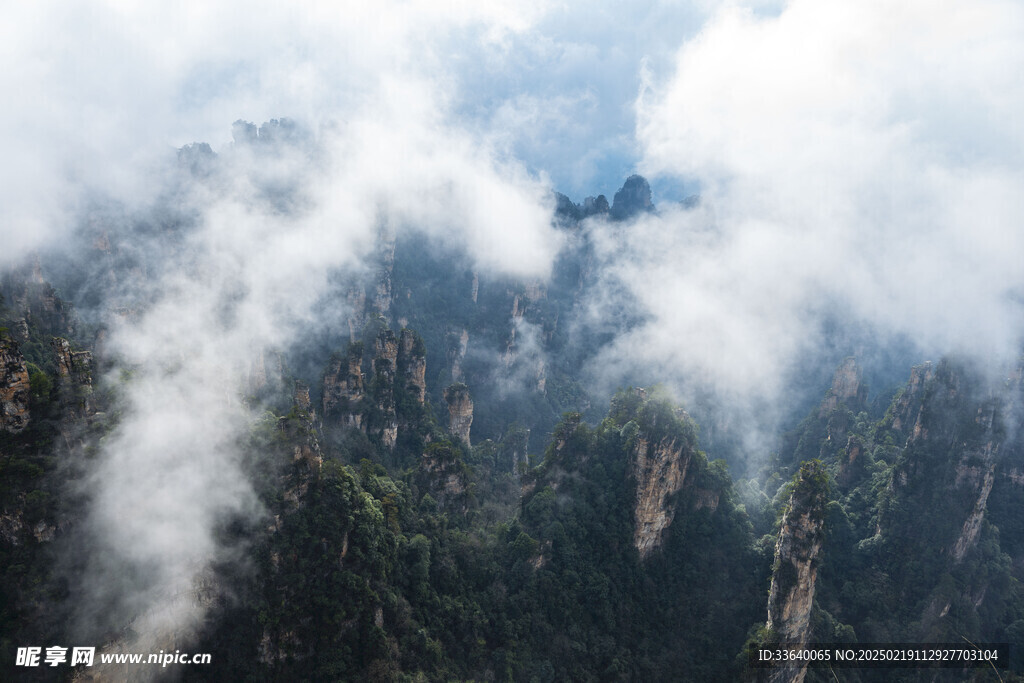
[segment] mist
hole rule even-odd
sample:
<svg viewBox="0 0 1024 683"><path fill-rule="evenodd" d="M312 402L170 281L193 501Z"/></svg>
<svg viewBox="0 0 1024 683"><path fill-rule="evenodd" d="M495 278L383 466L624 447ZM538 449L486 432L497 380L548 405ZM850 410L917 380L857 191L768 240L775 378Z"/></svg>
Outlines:
<svg viewBox="0 0 1024 683"><path fill-rule="evenodd" d="M608 276L624 284L651 318L605 350L597 376L626 377L637 368L653 368L683 396L693 396L697 386L709 387L751 423L765 419L765 407L784 405L793 368L810 366L827 352L872 354L897 340L912 339L918 362L952 352L980 360L996 376L1019 354L1022 334L1021 214L1022 131L1014 112L1024 103L1015 81L1024 64L1024 15L1015 3L984 2L938 10L928 3L793 2L776 15L761 16L731 3L720 7L695 38L680 45L672 69L646 72L636 106L643 174L700 181L701 199L696 209L660 201L658 215L641 217L626 228L598 223L593 227ZM825 333L835 319L844 321L846 341ZM765 451L772 442L756 436L749 447Z"/></svg>
<svg viewBox="0 0 1024 683"><path fill-rule="evenodd" d="M550 264L552 237L542 188L523 174L494 162L457 134L415 119L423 112L412 112L413 119L354 120L314 141L316 161L280 142L270 151L238 142L219 157L218 182L198 183L188 196L198 217L175 261L164 263L151 300L134 315L110 319L106 346L117 365L106 381L116 386L123 406L117 427L105 440L87 487L93 498L88 526L100 542L83 584L90 599L83 603L83 619L113 602L143 617L145 642L187 633L202 621L201 603L181 603L213 563L233 560L239 549L220 546L215 533L234 516L254 521L261 513L237 444L256 416L241 399L253 353L285 347L325 328L340 329L346 310L338 303L329 317L313 317L314 305L327 292L332 274L352 269L370 252L381 224L458 236L481 268L527 276ZM406 171L377 173L382 156ZM516 227L517 242L509 244L510 223ZM488 216L496 205L500 210L492 221Z"/></svg>
<svg viewBox="0 0 1024 683"><path fill-rule="evenodd" d="M86 524L96 545L81 584L80 621L108 612L113 629L134 618L140 644L190 636L203 620L202 601L184 600L218 561L243 562L245 549L221 545L216 531L232 517L258 522L263 515L238 443L256 416L241 398L251 356L345 327L342 299L327 308L335 281L362 268L380 228L422 232L469 257L484 274L544 280L566 236L551 227L552 189L612 193L607 180L639 170L658 188L700 187L696 207L656 194L657 212L622 223L588 220L601 280L587 304L595 324L627 316L634 322L589 364L593 393L605 397L616 385L661 380L688 403L710 396L743 430L749 457L763 456L787 406L794 373L836 353L858 353L909 338L921 360L959 351L996 366L1019 353L1022 333L1022 146L1020 73L1024 70L1024 14L1016 3L989 0L938 10L933 4L795 0L784 5L701 2L682 10L659 5L639 19L651 38L642 46L608 7L586 22L586 7L487 3L391 3L364 9L307 3L245 3L171 11L118 3L41 3L2 10L0 54L9 65L0 82L19 102L0 113L0 133L10 160L0 174L0 267L72 240L88 212L107 206L103 225L134 250L139 272L110 285L120 309L83 312L105 326L120 419L101 445L84 487L92 501ZM521 365L500 377L500 392L532 390L542 353L535 325L515 322ZM294 140L233 138L232 122L286 118ZM177 149L197 141L211 144L208 170L195 174L178 162ZM184 218L173 236L138 227L168 207ZM836 318L847 323L840 339L826 331Z"/></svg>
<svg viewBox="0 0 1024 683"><path fill-rule="evenodd" d="M464 248L477 267L500 275L545 277L560 241L550 224L551 198L545 183L499 152L488 132L456 125L443 55L451 31L472 43L493 44L526 25L523 13L477 3L439 12L428 3L342 14L312 3L290 10L247 4L184 13L155 14L129 5L45 6L12 18L24 34L5 49L16 63L39 64L42 73L7 75L5 85L31 96L4 121L15 155L37 163L5 166L2 263L14 264L32 252L77 242L81 223L131 254L133 270L103 280L111 291L96 293L100 304L82 314L105 328L104 353L112 368L102 382L114 391L115 426L102 440L81 486L87 505L85 570L72 587L78 634L117 635L122 651L156 650L196 638L210 599L202 593L215 563L245 564L245 548L224 546L220 532L235 519L257 525L264 515L249 475L251 457L238 446L258 415L243 399L250 362L263 350L286 347L308 335L343 327L344 303L318 307L340 275L358 272L383 225L398 233L415 230ZM45 36L76 21L85 23L44 56ZM70 261L67 268L99 273L102 264ZM240 115L274 127L231 126ZM207 140L213 148L191 147L178 155L177 146Z"/></svg>

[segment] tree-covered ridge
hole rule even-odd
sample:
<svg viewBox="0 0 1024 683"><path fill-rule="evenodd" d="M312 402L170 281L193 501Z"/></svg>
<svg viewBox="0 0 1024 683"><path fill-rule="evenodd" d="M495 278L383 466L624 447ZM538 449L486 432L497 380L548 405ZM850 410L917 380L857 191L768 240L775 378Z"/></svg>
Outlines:
<svg viewBox="0 0 1024 683"><path fill-rule="evenodd" d="M1024 653L1024 507L1024 439L1019 428L1024 398L1019 367L1000 383L962 359L915 366L902 390L870 396L855 358L843 360L817 406L781 438L756 476L734 482L727 462L707 458L696 422L659 387L617 391L604 411L581 390L580 368L602 343L602 332L573 317L592 263L580 215L558 218L575 241L561 257L551 284L498 281L464 268L444 269L445 253L416 253L416 238L397 241L393 269L371 283L385 310L358 318L330 351L258 352L244 385L247 426L234 446L253 478L263 510L220 521L215 542L231 551L212 570L210 608L194 648L216 653L214 665L198 676L260 680L736 680L745 674L745 652L754 644L794 638L809 642L934 641L1008 642ZM52 288L30 272L4 281L0 339L30 416L25 429L0 429L0 568L3 578L3 643L59 642L68 627L74 576L83 569L75 538L90 493L80 478L121 418L118 394L132 382L132 370L106 374L110 360L76 349L96 347ZM848 680L892 680L893 671L847 673ZM830 680L828 671L808 670L806 680ZM115 644L124 632L105 631L96 637ZM920 680L921 672L902 672L903 680Z"/></svg>
<svg viewBox="0 0 1024 683"><path fill-rule="evenodd" d="M700 449L697 425L658 388L621 390L611 400L607 417L593 424L570 412L555 426L543 457L528 458L521 428L510 429L502 440L467 444L447 433L430 395L422 396L416 368L426 346L411 329L396 334L379 324L329 362L325 374L363 372L359 392L321 416L300 381L288 409L266 396L241 450L248 453L267 512L258 525L238 519L221 530L223 544L245 549L252 562L215 567L219 589L200 647L222 655L200 676L288 680L655 680L734 680L743 675L746 647L780 638L778 627L765 628L785 600L798 601L809 576L815 588L807 604L807 642L925 640L1021 641L1024 605L1020 588L1022 447L1015 421L1023 397L1018 379L992 391L968 365L950 360L918 368L881 416L870 417L863 387L832 390L791 434L759 478L734 485L724 461L709 461ZM16 508L21 523L57 527L62 513L52 461L36 455L82 415L76 403L60 400L61 375L36 370L52 386L50 393L33 390L32 428L4 438L5 510ZM9 641L61 632L60 620L32 618L62 601L60 576L51 574L49 539L15 543L4 542ZM813 523L819 548L802 553L798 525ZM86 444L114 416L90 416ZM885 672L858 672L859 680L891 680ZM381 428L394 422L398 439L382 441ZM812 668L806 680L828 680ZM408 353L391 349L404 338Z"/></svg>
<svg viewBox="0 0 1024 683"><path fill-rule="evenodd" d="M817 507L824 530L810 623L811 642L1010 642L1013 651L1020 647L1024 602L1018 529L1024 494L1017 472L1021 471L1021 447L1016 428L1021 396L1019 379L1009 379L1002 388L992 389L979 370L963 360L949 359L915 368L907 385L897 394L883 416L873 422L864 411L854 414L846 404L833 404L829 410L813 413L787 441L807 451L816 448L821 461L814 490L828 502ZM794 482L780 488L773 500L777 510L784 510L784 500L794 506L806 477L803 470ZM922 672L864 671L857 680L921 680ZM830 680L828 673L810 669L807 680ZM947 672L942 680L960 680L961 672Z"/></svg>
<svg viewBox="0 0 1024 683"><path fill-rule="evenodd" d="M315 475L297 461L280 474L282 484L265 488L277 513L269 530L254 531L260 569L248 580L243 603L225 607L210 647L244 654L230 663L253 673L270 672L277 678L349 679L522 680L670 679L682 667L724 681L736 673L734 658L746 634L745 625L763 609L757 596L750 525L731 493L728 475L696 450L695 426L666 400L630 390L615 397L613 413L593 429L571 414L559 426L544 463L522 477L523 495L512 517L492 523L476 496L450 496L450 473L471 489L486 486L488 495L501 494L486 458L490 443L477 446L475 459L463 445L443 440L428 444L417 467L391 471L371 461L353 462L343 448L326 450L322 469ZM693 458L691 481L672 501L681 507L661 552L642 562L633 545L635 486L630 470L637 439L683 439ZM307 418L293 413L254 433L254 446L288 460L296 425ZM305 488L298 500L288 493ZM708 490L718 499L709 507ZM725 639L729 647L710 647Z"/></svg>

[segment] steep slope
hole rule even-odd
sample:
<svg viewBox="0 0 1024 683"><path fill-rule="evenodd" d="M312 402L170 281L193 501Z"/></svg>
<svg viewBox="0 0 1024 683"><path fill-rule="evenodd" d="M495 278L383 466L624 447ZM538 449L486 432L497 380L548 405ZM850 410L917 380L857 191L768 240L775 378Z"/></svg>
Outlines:
<svg viewBox="0 0 1024 683"><path fill-rule="evenodd" d="M1022 452L1019 438L1020 371L1016 369L1002 386L995 386L980 370L963 361L948 359L915 367L883 418L873 423L847 409L848 402L863 402L850 361L844 362L823 402L782 444L796 445L799 453L817 452L823 463L812 467L820 483L813 513L793 528L794 493L804 484L809 464L805 461L792 494L781 488L774 500L789 499L776 535L777 559L771 590L768 625L785 641L936 642L1017 642L1022 632L1019 619L1024 602L1021 590L1019 522L1024 490L1015 480ZM803 599L795 601L777 588L786 556L795 558L792 584ZM787 669L778 680L798 680L805 672ZM887 680L883 672L861 672L862 680ZM780 454L780 463L796 458Z"/></svg>

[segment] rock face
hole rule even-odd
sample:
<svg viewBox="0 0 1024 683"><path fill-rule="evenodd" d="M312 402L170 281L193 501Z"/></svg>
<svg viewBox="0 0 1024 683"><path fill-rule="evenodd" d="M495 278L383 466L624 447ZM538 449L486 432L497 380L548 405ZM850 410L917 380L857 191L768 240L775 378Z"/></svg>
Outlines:
<svg viewBox="0 0 1024 683"><path fill-rule="evenodd" d="M393 332L389 329L383 329L378 335L375 341L375 353L374 366L375 378L378 374L383 378L393 378L397 366L398 350L398 340Z"/></svg>
<svg viewBox="0 0 1024 683"><path fill-rule="evenodd" d="M413 330L403 329L398 337L391 329L382 328L374 340L374 352L371 379L366 383L362 370L363 356L363 343L352 343L344 356L334 355L324 375L322 397L324 428L357 428L378 441L387 448L393 449L397 443L399 431L414 426L415 420L410 419L410 404L403 402L411 396L414 406L424 406L426 399L426 368L425 347L421 338Z"/></svg>
<svg viewBox="0 0 1024 683"><path fill-rule="evenodd" d="M20 432L28 425L30 417L29 411L30 389L29 375L26 363L19 350L18 345L14 340L7 338L0 338L0 429L12 432Z"/></svg>
<svg viewBox="0 0 1024 683"><path fill-rule="evenodd" d="M394 231L386 221L380 225L377 236L375 260L377 268L372 282L367 287L367 302L368 313L375 314L386 320L390 320L390 312L393 293L393 272L395 256L396 242Z"/></svg>
<svg viewBox="0 0 1024 683"><path fill-rule="evenodd" d="M64 421L85 417L91 413L92 380L91 376L92 356L88 351L73 352L68 341L61 338L54 338L51 343L57 369L56 386L58 398L62 407Z"/></svg>
<svg viewBox="0 0 1024 683"><path fill-rule="evenodd" d="M810 629L810 618L814 597L818 558L824 538L823 527L826 498L826 474L820 461L810 461L803 464L795 487L783 518L775 551L775 561L769 596L767 626L777 634L780 641L785 643L806 644ZM771 669L767 680L802 682L807 672L805 668Z"/></svg>
<svg viewBox="0 0 1024 683"><path fill-rule="evenodd" d="M375 411L373 424L368 425L368 430L378 437L385 448L393 448L397 440L398 426L395 405L394 385L396 377L399 343L393 331L385 328L380 332L375 341L375 357L373 361L373 396Z"/></svg>
<svg viewBox="0 0 1024 683"><path fill-rule="evenodd" d="M283 498L293 507L297 507L307 491L310 484L318 478L322 469L323 457L315 425L315 415L312 411L308 385L298 380L295 384L292 415L280 418L278 427L285 435L286 440L292 444L292 461L294 468L291 481L286 482Z"/></svg>
<svg viewBox="0 0 1024 683"><path fill-rule="evenodd" d="M581 217L588 217L594 215L603 215L608 214L610 208L606 198L603 194L596 197L589 197L585 198L580 208Z"/></svg>
<svg viewBox="0 0 1024 683"><path fill-rule="evenodd" d="M295 384L294 402L295 407L301 411L310 412L311 405L310 392L309 386L305 383L297 380Z"/></svg>
<svg viewBox="0 0 1024 683"><path fill-rule="evenodd" d="M52 286L44 279L38 258L25 266L11 270L0 281L0 291L15 319L10 331L17 341L23 343L28 341L30 324L45 336L71 336L74 331L73 316L70 307L61 300Z"/></svg>
<svg viewBox="0 0 1024 683"><path fill-rule="evenodd" d="M349 329L350 341L354 343L358 340L361 331L365 323L366 295L364 287L356 280L350 283L345 295L345 299L349 313L346 319Z"/></svg>
<svg viewBox="0 0 1024 683"><path fill-rule="evenodd" d="M642 559L646 559L653 551L662 545L665 530L672 522L675 512L671 499L683 487L690 462L690 456L675 439L664 438L654 444L638 434L632 453L632 473L637 481L635 512L634 544ZM717 506L717 496L714 501Z"/></svg>
<svg viewBox="0 0 1024 683"><path fill-rule="evenodd" d="M466 467L459 456L457 450L446 443L428 444L420 460L419 467L419 480L422 487L430 492L437 502L443 506L448 506L465 511L467 504L467 474Z"/></svg>
<svg viewBox="0 0 1024 683"><path fill-rule="evenodd" d="M941 502L945 510L943 517L944 538L932 540L945 544L954 563L959 563L976 544L996 477L996 470L1006 432L997 416L1008 410L1007 397L981 388L980 379L969 369L945 360L934 369L929 365L915 367L907 387L893 407L893 428L909 434L903 456L894 469L889 489L901 497L903 506L918 509ZM915 527L913 520L889 513L880 519L880 528L885 532L892 528L901 534L912 534Z"/></svg>
<svg viewBox="0 0 1024 683"><path fill-rule="evenodd" d="M987 508L988 499L993 487L998 454L1001 444L994 433L996 405L983 405L978 409L974 422L982 430L980 442L973 448L966 448L957 463L954 487L974 494L974 503L951 550L954 561L959 563L976 543Z"/></svg>
<svg viewBox="0 0 1024 683"><path fill-rule="evenodd" d="M454 337L454 332L450 337L449 347L447 355L452 379L453 382L458 383L463 381L464 377L462 366L468 348L469 338L468 330L462 327L457 338Z"/></svg>
<svg viewBox="0 0 1024 683"><path fill-rule="evenodd" d="M556 206L555 215L563 221L578 221L588 217L606 215L615 220L625 220L641 213L652 212L654 208L651 191L648 181L640 175L633 175L625 180L623 187L616 192L610 205L605 195L591 196L587 197L578 205L572 202L566 195L556 192L554 197Z"/></svg>
<svg viewBox="0 0 1024 683"><path fill-rule="evenodd" d="M971 512L963 525L962 530L952 549L952 555L955 562L959 563L974 545L982 526L989 496L995 479L995 463L991 458L990 452L984 468L983 479L977 487L977 497Z"/></svg>
<svg viewBox="0 0 1024 683"><path fill-rule="evenodd" d="M621 189L615 193L609 215L616 220L624 220L641 213L653 211L654 207L651 198L651 189L646 179L639 175L633 175L628 178Z"/></svg>
<svg viewBox="0 0 1024 683"><path fill-rule="evenodd" d="M470 445L470 430L473 419L473 403L467 386L459 382L448 387L444 392L444 397L449 409L449 431L452 435Z"/></svg>
<svg viewBox="0 0 1024 683"><path fill-rule="evenodd" d="M847 487L861 475L864 473L864 445L863 441L860 437L853 435L849 435L845 449L846 455L840 463L840 471L837 477L837 481L841 487Z"/></svg>
<svg viewBox="0 0 1024 683"><path fill-rule="evenodd" d="M861 370L853 357L848 357L840 364L833 377L832 384L823 401L819 410L819 416L826 416L833 411L841 404L856 412L865 405L867 397L867 387L862 384Z"/></svg>
<svg viewBox="0 0 1024 683"><path fill-rule="evenodd" d="M894 404L892 429L902 433L921 430L919 422L922 410L925 388L934 376L934 369L932 363L928 362L912 368L910 378L906 387Z"/></svg>
<svg viewBox="0 0 1024 683"><path fill-rule="evenodd" d="M421 338L414 331L407 329L403 329L400 334L399 349L397 362L399 373L405 382L405 389L412 394L420 404L424 404L426 393L426 382L425 378L426 366L425 347Z"/></svg>
<svg viewBox="0 0 1024 683"><path fill-rule="evenodd" d="M362 345L357 343L350 345L346 355L332 357L323 379L322 406L324 421L344 427L360 428L362 421L360 404L365 394L364 381L361 367L362 357Z"/></svg>

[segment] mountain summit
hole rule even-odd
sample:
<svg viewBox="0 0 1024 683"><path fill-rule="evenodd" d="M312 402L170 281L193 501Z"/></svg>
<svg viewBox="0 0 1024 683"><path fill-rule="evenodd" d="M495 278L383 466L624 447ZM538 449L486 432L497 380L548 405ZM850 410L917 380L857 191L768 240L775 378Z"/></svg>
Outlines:
<svg viewBox="0 0 1024 683"><path fill-rule="evenodd" d="M648 182L644 177L635 174L627 178L622 188L615 193L610 211L611 217L616 220L625 220L643 212L652 212L654 208L651 190Z"/></svg>

